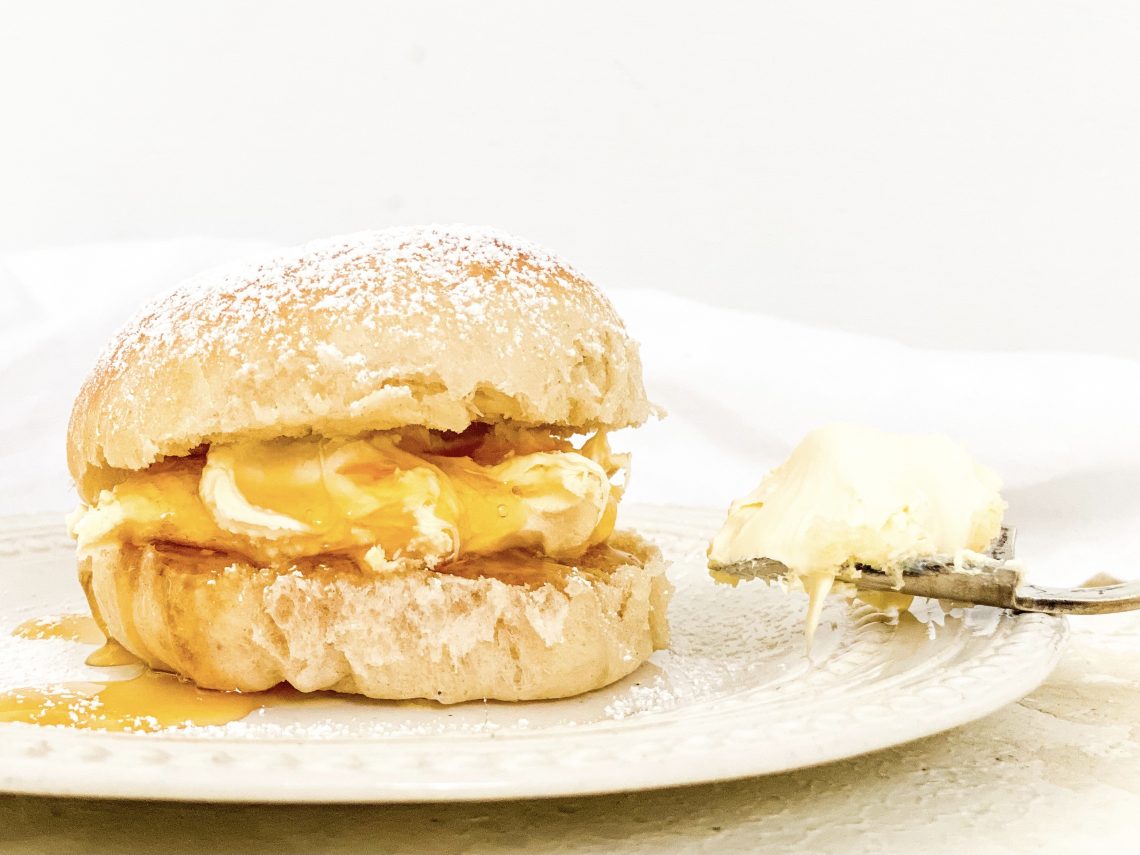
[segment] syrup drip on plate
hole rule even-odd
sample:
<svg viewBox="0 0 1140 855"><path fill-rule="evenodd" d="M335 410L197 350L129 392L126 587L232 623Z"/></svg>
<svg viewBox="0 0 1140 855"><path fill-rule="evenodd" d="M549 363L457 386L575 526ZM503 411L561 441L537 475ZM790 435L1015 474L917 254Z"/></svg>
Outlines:
<svg viewBox="0 0 1140 855"><path fill-rule="evenodd" d="M49 618L37 618L26 621L15 628L11 634L17 637L33 640L58 639L77 642L88 645L102 645L87 657L85 664L97 667L107 667L140 664L140 660L116 642L106 638L92 617L84 614L67 614Z"/></svg>
<svg viewBox="0 0 1140 855"><path fill-rule="evenodd" d="M79 642L85 644L103 644L105 637L92 617L84 614L68 614L49 618L36 618L23 622L13 630L12 634L17 637L34 640L57 639Z"/></svg>
<svg viewBox="0 0 1140 855"><path fill-rule="evenodd" d="M223 692L204 690L171 674L148 670L133 679L107 682L75 682L41 688L12 690L0 694L0 722L16 721L40 725L62 725L80 729L149 732L177 727L219 725L235 721L258 709L283 700L283 694Z"/></svg>
<svg viewBox="0 0 1140 855"><path fill-rule="evenodd" d="M147 669L130 680L71 682L39 687L19 688L0 693L0 722L20 722L39 725L59 725L82 729L116 731L149 732L178 727L220 725L236 721L258 709L304 698L303 694L283 685L265 692L242 693L205 690L175 675ZM12 635L33 640L59 639L100 646L87 657L86 664L96 666L139 664L139 660L113 640L105 640L93 619L85 615L64 615L59 617L30 620L17 627Z"/></svg>
<svg viewBox="0 0 1140 855"><path fill-rule="evenodd" d="M85 660L85 664L95 667L109 667L140 664L140 660L113 639L108 639L105 643L90 654Z"/></svg>

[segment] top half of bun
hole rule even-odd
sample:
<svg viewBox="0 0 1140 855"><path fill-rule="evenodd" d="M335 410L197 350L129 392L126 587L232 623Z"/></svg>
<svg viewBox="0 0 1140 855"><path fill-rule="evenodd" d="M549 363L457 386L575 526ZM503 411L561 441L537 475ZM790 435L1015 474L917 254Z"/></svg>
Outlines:
<svg viewBox="0 0 1140 855"><path fill-rule="evenodd" d="M206 272L148 306L111 341L77 396L68 431L68 463L82 497L89 501L123 470L139 470L164 457L184 455L204 443L313 434L344 435L411 425L458 431L474 421L506 421L578 432L640 424L649 414L637 348L608 300L573 268L544 249L496 231L457 226L363 232L310 244L258 263Z"/></svg>

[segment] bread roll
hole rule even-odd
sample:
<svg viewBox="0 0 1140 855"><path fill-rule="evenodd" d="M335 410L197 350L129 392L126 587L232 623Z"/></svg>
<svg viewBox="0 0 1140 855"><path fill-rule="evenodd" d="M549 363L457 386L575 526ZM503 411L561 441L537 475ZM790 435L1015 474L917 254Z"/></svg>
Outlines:
<svg viewBox="0 0 1140 855"><path fill-rule="evenodd" d="M68 463L84 505L76 514L80 576L94 615L109 635L153 668L174 671L207 688L252 691L287 682L303 691L332 690L389 699L428 698L447 703L476 699L525 700L568 696L606 685L631 672L667 640L666 610L670 589L658 550L632 533L612 532L619 487L604 436L576 450L565 437L638 425L650 415L637 348L608 300L582 275L545 249L496 231L463 226L372 231L317 242L263 261L206 273L148 306L111 341L77 396L68 431ZM495 434L522 438L502 452L511 464L484 471L509 480L515 462L526 463L526 485L500 480L484 490L481 469L451 470L432 453L462 455L459 443ZM500 573L492 554L465 565L458 531L473 544L499 523L498 515L527 533L543 522L543 538L519 535L525 574ZM409 539L386 552L369 536L403 526L441 526L434 540L451 553L412 554ZM444 451L394 452L401 431L425 428ZM360 463L335 471L324 451L359 438ZM558 560L576 569L547 573L552 524L573 539ZM369 510L372 484L385 483L394 516ZM288 477L272 467L294 451L282 438L304 438ZM343 541L323 540L319 520L333 511ZM283 495L305 511L307 523L271 507ZM238 517L221 511L222 499L241 510L248 535L238 535ZM260 504L244 499L250 477L262 486ZM355 507L306 503L334 495ZM432 473L404 492L407 472ZM441 491L462 474L463 490ZM293 550L277 548L294 536Z"/></svg>

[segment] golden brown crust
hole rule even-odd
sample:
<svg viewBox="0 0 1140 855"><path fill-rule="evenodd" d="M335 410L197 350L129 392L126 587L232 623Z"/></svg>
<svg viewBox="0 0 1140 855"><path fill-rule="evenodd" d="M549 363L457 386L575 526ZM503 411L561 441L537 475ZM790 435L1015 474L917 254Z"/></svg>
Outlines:
<svg viewBox="0 0 1140 855"><path fill-rule="evenodd" d="M148 307L111 342L77 397L68 431L68 463L81 495L88 502L122 470L139 470L166 456L182 456L203 443L309 434L344 435L411 425L457 431L474 421L512 421L524 425L549 425L578 432L640 424L649 414L638 353L610 303L590 282L548 251L498 232L460 227L429 227L361 233L311 244L257 264L205 273Z"/></svg>
<svg viewBox="0 0 1140 855"><path fill-rule="evenodd" d="M666 611L670 590L658 550L632 533L618 532L610 542L637 559L569 582L561 589L552 585L526 587L488 578L467 578L424 570L383 576L365 573L349 560L324 559L319 566L260 568L205 551L165 546L104 546L80 558L80 575L94 611L111 636L154 668L177 671L205 688L261 690L286 681L303 691L332 690L388 699L428 698L447 703L476 699L523 700L565 697L604 686L628 674L667 642Z"/></svg>

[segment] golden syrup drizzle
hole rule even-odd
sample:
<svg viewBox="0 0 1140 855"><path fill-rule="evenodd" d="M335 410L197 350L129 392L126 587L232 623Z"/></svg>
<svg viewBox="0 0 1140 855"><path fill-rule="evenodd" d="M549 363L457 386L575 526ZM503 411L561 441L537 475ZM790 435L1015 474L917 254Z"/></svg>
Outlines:
<svg viewBox="0 0 1140 855"><path fill-rule="evenodd" d="M889 612L894 609L901 614L909 609L915 597L894 591L883 591L857 590L854 596L861 601L881 612ZM947 608L947 612L951 609Z"/></svg>
<svg viewBox="0 0 1140 855"><path fill-rule="evenodd" d="M405 708L421 708L440 709L444 706L438 702L430 699L416 698L396 700L392 702L394 706Z"/></svg>
<svg viewBox="0 0 1140 855"><path fill-rule="evenodd" d="M247 693L205 690L172 674L148 670L133 679L109 682L84 682L66 683L43 688L22 688L0 693L0 722L21 722L38 725L59 725L88 730L149 732L178 727L220 725L236 721L259 709L301 696L293 690L278 688L267 692Z"/></svg>
<svg viewBox="0 0 1140 855"><path fill-rule="evenodd" d="M518 549L507 550L490 555L463 556L456 560L435 568L436 572L473 579L481 577L495 578L508 584L537 588L547 583L559 588L564 588L570 577L575 575L593 581L602 580L624 564L640 564L639 560L632 555L604 544L590 548L579 560L563 562Z"/></svg>
<svg viewBox="0 0 1140 855"><path fill-rule="evenodd" d="M736 588L742 580L740 576L716 569L709 569L709 576L718 584L725 584Z"/></svg>
<svg viewBox="0 0 1140 855"><path fill-rule="evenodd" d="M37 618L26 621L15 628L12 632L14 636L32 640L59 639L90 645L101 645L86 658L85 664L97 667L110 667L137 664L141 661L115 641L107 639L91 616L83 614L68 614L49 618Z"/></svg>
<svg viewBox="0 0 1140 855"><path fill-rule="evenodd" d="M137 664L142 664L140 660L117 642L112 639L106 641L103 645L91 653L85 660L85 664L94 667L110 667Z"/></svg>
<svg viewBox="0 0 1140 855"><path fill-rule="evenodd" d="M149 651L136 631L132 596L129 584L125 584L125 574L117 573L112 575L112 585L119 615L119 621L123 639L132 649L140 651L141 656L147 657Z"/></svg>
<svg viewBox="0 0 1140 855"><path fill-rule="evenodd" d="M19 688L0 693L0 722L21 722L38 725L58 725L91 730L149 732L170 728L227 724L240 719L258 709L306 697L285 685L265 692L247 693L206 690L174 675L147 669L132 679L102 682L73 682L41 687ZM71 614L25 621L13 630L13 635L31 640L59 639L100 646L87 657L86 664L101 667L141 664L137 658L115 641L106 639L89 615Z"/></svg>
<svg viewBox="0 0 1140 855"><path fill-rule="evenodd" d="M102 644L105 640L102 632L92 617L85 614L67 614L48 618L37 618L26 621L15 628L12 633L14 636L32 640L59 639L79 642L85 644Z"/></svg>

